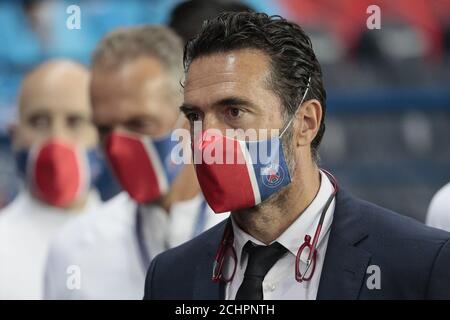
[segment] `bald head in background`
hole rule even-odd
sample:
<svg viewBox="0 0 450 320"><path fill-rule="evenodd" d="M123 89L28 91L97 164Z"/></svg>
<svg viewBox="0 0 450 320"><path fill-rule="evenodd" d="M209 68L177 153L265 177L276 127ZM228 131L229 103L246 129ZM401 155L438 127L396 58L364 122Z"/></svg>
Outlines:
<svg viewBox="0 0 450 320"><path fill-rule="evenodd" d="M11 126L11 136L18 177L22 179L18 194L14 200L0 212L0 299L43 299L44 271L50 243L62 228L76 217L101 210L102 204L94 188L95 174L101 170L97 157L97 132L92 123L88 89L90 75L86 68L74 62L62 60L56 60L41 64L24 77L20 91L17 122Z"/></svg>
<svg viewBox="0 0 450 320"><path fill-rule="evenodd" d="M87 68L80 64L66 60L54 60L39 65L27 75L23 80L19 98L18 121L12 128L13 148L16 150L31 147L49 139L58 139L87 147L94 147L98 141L96 130L91 121L92 114L90 106L89 91L90 74Z"/></svg>

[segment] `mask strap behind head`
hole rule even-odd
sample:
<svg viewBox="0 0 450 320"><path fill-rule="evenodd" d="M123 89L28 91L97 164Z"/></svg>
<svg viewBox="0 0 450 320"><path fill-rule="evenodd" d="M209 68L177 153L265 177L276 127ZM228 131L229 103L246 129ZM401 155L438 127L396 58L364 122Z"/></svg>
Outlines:
<svg viewBox="0 0 450 320"><path fill-rule="evenodd" d="M296 110L294 114L291 118L288 123L285 127L280 135L280 139L281 138L290 126L295 118L296 118L298 112L306 97L310 87L311 75L308 79L308 81L306 89L299 105Z"/></svg>

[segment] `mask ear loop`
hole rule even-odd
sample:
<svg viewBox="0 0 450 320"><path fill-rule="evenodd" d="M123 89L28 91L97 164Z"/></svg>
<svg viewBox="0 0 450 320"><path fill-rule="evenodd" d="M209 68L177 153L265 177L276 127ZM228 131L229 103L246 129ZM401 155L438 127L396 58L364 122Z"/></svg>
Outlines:
<svg viewBox="0 0 450 320"><path fill-rule="evenodd" d="M303 103L305 98L306 97L310 87L311 75L308 79L307 87L299 105L294 114L291 118L286 126L283 130L279 137L281 138L290 126L295 118L296 118L297 114Z"/></svg>

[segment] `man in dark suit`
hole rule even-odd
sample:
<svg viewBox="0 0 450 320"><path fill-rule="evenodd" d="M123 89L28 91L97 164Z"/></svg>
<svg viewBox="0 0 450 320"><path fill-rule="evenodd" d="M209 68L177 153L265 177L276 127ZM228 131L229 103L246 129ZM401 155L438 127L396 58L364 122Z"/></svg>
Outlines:
<svg viewBox="0 0 450 320"><path fill-rule="evenodd" d="M325 130L325 94L320 67L308 38L299 26L280 17L272 17L258 13L224 13L205 24L199 34L186 45L184 57L186 76L183 110L194 129L200 121L202 134L193 131L193 150L202 154L211 147L218 155L216 142L222 140L208 138L208 131L215 129L224 134L228 129L259 130L255 140L240 137L223 139L238 147L225 150L238 158L250 151L247 146L265 142L260 129L279 129L282 134L270 140L282 142L280 149L270 149L270 153L278 155L278 161L262 164L251 155L252 163L237 164L195 163L197 175L207 202L218 213L231 210L231 217L198 237L155 258L148 271L145 287L145 299L237 299L242 300L281 299L450 299L450 234L427 227L415 221L353 197L339 187L331 174L317 168L317 150ZM203 140L199 146L195 143L199 136Z"/></svg>

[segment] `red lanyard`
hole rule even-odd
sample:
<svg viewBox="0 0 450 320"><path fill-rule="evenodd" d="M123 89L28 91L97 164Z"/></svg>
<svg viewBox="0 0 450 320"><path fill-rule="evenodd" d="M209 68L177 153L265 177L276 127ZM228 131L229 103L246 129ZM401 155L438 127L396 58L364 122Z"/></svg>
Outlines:
<svg viewBox="0 0 450 320"><path fill-rule="evenodd" d="M303 244L299 247L296 257L295 268L295 278L297 282L309 281L312 277L315 270L317 254L317 245L321 232L324 219L327 211L338 191L338 185L336 180L331 173L325 170L321 169L328 177L333 186L333 191L326 203L322 211L314 236L311 243L311 236L307 234L305 236ZM234 236L230 218L229 218L220 244L214 260L213 269L212 281L217 282L221 281L227 283L232 281L236 272L237 266L237 256L233 245L234 243ZM225 262L227 259L227 255L232 258L234 265L230 276L223 275L223 270ZM307 250L308 254L305 271L300 271L300 257L305 250Z"/></svg>

